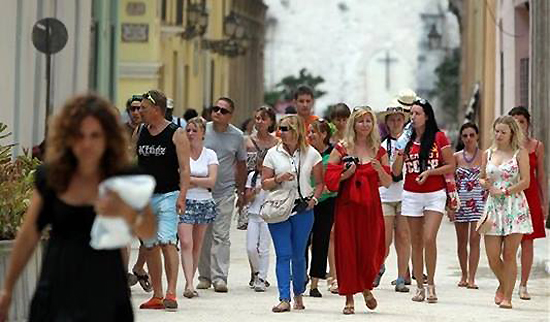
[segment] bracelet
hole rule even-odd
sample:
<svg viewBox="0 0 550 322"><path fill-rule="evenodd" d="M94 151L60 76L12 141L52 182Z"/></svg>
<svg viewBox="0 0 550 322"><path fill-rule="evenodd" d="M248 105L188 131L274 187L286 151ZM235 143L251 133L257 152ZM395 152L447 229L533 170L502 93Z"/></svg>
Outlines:
<svg viewBox="0 0 550 322"><path fill-rule="evenodd" d="M318 205L319 201L318 200L315 196L311 196L313 197L311 198L314 202L315 205Z"/></svg>

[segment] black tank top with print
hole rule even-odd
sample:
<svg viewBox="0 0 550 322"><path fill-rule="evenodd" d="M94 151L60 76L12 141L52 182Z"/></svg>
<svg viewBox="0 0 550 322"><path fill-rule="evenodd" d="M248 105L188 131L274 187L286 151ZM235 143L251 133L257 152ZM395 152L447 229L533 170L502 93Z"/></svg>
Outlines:
<svg viewBox="0 0 550 322"><path fill-rule="evenodd" d="M173 138L174 134L178 128L178 126L170 122L162 132L154 136L151 135L148 129L144 126L140 129L137 142L137 147L138 165L145 173L153 176L156 181L155 193L166 193L179 190L179 167L175 144L173 142Z"/></svg>

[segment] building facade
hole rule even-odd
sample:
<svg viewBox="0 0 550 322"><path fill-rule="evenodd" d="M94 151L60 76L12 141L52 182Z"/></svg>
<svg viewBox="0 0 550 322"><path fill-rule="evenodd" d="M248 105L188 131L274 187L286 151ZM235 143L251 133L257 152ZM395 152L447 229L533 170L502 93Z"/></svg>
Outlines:
<svg viewBox="0 0 550 322"><path fill-rule="evenodd" d="M52 17L62 22L67 31L67 42L63 49L51 56L50 99L52 113L56 112L68 98L76 94L92 90L112 99L116 84L110 81L116 72L114 67L117 53L115 37L116 33L118 1L96 0L57 1L53 0L36 1L31 0L8 0L3 3L3 17L0 22L5 38L3 45L0 49L0 67L4 74L0 81L0 94L3 98L3 107L0 111L0 122L7 124L12 136L6 140L17 143L21 148L29 148L41 142L45 136L47 84L46 77L46 56L35 48L32 41L32 33L34 24L43 18ZM22 149L17 149L16 153L21 153Z"/></svg>
<svg viewBox="0 0 550 322"><path fill-rule="evenodd" d="M139 94L153 88L161 89L174 103L174 115L181 116L186 109L193 108L200 113L204 108L212 105L217 97L226 96L234 99L237 106L233 121L239 123L250 116L252 110L263 102L263 24L266 8L261 0L142 0L138 1L122 0L120 8L121 15L122 33L120 48L118 106L122 109L127 98L134 94ZM247 48L236 55L225 50L222 45L229 40L225 24L230 16L237 16L239 25L246 35ZM204 20L197 20L197 14ZM131 37L125 37L125 29L128 36L135 35Z"/></svg>
<svg viewBox="0 0 550 322"><path fill-rule="evenodd" d="M535 138L541 140L548 149L550 142L550 131L547 125L550 120L550 79L548 75L550 67L550 4L545 0L490 0L484 1L466 0L462 2L462 49L463 53L461 95L462 108L458 115L460 119L474 121L479 125L481 132L481 148L489 148L492 138L492 124L498 116L506 114L515 106L522 105L528 108L532 116L532 132ZM546 172L550 167L550 160L546 157Z"/></svg>

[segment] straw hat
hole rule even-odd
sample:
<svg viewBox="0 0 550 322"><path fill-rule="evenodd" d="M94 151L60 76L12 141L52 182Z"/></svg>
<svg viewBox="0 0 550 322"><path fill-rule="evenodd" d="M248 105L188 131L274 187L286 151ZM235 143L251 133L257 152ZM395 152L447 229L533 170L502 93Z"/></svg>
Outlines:
<svg viewBox="0 0 550 322"><path fill-rule="evenodd" d="M397 97L397 100L400 105L404 108L406 108L412 106L414 102L418 97L416 93L411 89L404 89L399 92L399 93Z"/></svg>
<svg viewBox="0 0 550 322"><path fill-rule="evenodd" d="M386 106L386 109L377 113L377 119L382 120L380 121L385 122L386 115L387 116L393 114L401 114L406 118L404 119L408 119L409 115L409 109L403 106L400 103L398 98L394 98L396 99L392 99Z"/></svg>

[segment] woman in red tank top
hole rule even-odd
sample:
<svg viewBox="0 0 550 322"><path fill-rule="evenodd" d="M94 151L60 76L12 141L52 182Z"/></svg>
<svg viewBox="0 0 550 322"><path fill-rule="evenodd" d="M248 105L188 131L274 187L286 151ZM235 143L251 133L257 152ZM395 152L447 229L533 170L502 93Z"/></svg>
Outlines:
<svg viewBox="0 0 550 322"><path fill-rule="evenodd" d="M533 228L533 233L528 235L524 235L521 244L521 280L519 290L519 297L525 300L529 300L530 296L527 290L527 285L534 258L533 240L537 238L545 238L544 217L548 215L548 198L547 181L544 169L544 147L542 143L529 135L530 119L530 115L527 109L521 105L513 108L508 114L514 117L519 124L525 135L525 140L523 144L529 154L530 176L530 184L528 189L524 190L530 210Z"/></svg>

